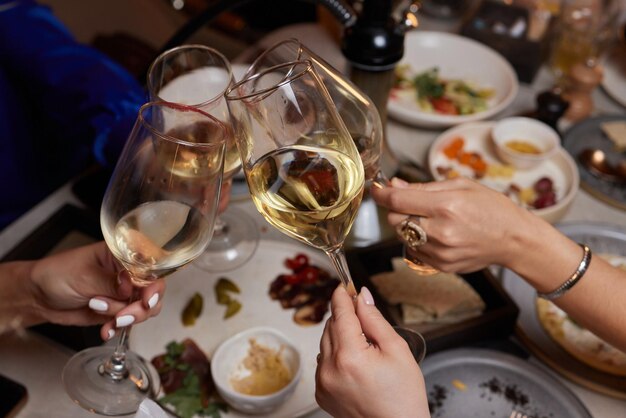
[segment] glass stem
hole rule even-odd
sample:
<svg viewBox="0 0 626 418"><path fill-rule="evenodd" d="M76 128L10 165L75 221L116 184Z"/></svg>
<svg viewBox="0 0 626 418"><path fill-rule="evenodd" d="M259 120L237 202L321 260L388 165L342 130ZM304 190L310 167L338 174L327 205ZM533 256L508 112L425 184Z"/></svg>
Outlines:
<svg viewBox="0 0 626 418"><path fill-rule="evenodd" d="M353 300L356 300L357 292L351 277L345 256L342 246L336 248L325 251L328 256L331 260L336 270L339 275L340 279L346 290L349 296L351 296Z"/></svg>
<svg viewBox="0 0 626 418"><path fill-rule="evenodd" d="M215 220L214 230L213 234L215 235L213 236L221 236L227 233L228 231L228 227L227 223L222 220L222 218L218 216Z"/></svg>
<svg viewBox="0 0 626 418"><path fill-rule="evenodd" d="M122 329L114 351L110 358L103 364L99 368L100 373L109 375L114 381L122 380L128 377L128 369L126 365L126 352L128 348L128 338L131 326L130 325L123 328ZM128 303L129 305L137 300L137 293L134 286Z"/></svg>

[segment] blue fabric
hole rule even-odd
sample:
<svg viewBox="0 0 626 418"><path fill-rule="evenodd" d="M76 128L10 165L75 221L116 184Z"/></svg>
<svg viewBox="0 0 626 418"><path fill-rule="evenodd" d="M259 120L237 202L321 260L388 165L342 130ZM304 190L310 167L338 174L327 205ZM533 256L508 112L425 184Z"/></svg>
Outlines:
<svg viewBox="0 0 626 418"><path fill-rule="evenodd" d="M55 189L96 161L104 165L114 164L131 129L139 108L146 100L145 91L127 71L93 48L78 43L47 7L30 0L8 1L0 0L0 230Z"/></svg>

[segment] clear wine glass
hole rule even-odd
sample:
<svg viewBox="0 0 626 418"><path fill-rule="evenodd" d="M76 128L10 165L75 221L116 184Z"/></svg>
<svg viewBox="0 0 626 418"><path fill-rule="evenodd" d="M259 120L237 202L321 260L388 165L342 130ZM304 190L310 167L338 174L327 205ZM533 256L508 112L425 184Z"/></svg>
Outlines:
<svg viewBox="0 0 626 418"><path fill-rule="evenodd" d="M227 126L229 134L227 140L224 175L224 186L229 190L233 177L241 170L241 162L230 124L227 106L224 97L225 90L233 85L235 81L229 60L217 50L203 45L184 45L164 52L152 63L148 73L148 88L152 100L161 100L189 105L198 108L220 120ZM207 271L229 271L241 266L251 258L259 244L259 232L254 220L240 209L230 207L217 217L213 238L203 254L196 260L195 265Z"/></svg>
<svg viewBox="0 0 626 418"><path fill-rule="evenodd" d="M108 247L124 269L129 272L134 286L142 287L156 279L171 274L199 256L211 239L219 202L225 155L226 127L216 119L196 108L163 102L143 105L108 185L101 208L101 227ZM63 381L67 392L74 402L86 409L104 415L123 415L134 413L143 399L159 389L152 384L153 377L147 364L137 355L127 350L129 327L124 327L116 346L100 346L81 351L72 357L63 369Z"/></svg>
<svg viewBox="0 0 626 418"><path fill-rule="evenodd" d="M362 198L364 186L364 170L359 154L328 93L309 60L286 63L271 67L251 76L236 84L227 91L226 98L249 189L257 209L269 223L287 235L325 252L330 258L349 294L354 297L357 293L350 276L343 250L343 243L355 218Z"/></svg>
<svg viewBox="0 0 626 418"><path fill-rule="evenodd" d="M310 60L321 81L327 89L336 108L351 136L359 152L365 171L365 180L376 187L385 188L391 183L381 169L380 161L383 150L383 130L380 116L374 104L369 97L334 67L317 55L295 38L277 42L265 50L251 65L243 78L247 78L270 67L292 61ZM418 253L405 243L403 249L403 257L408 266L419 274L435 274L438 270L420 261ZM370 215L365 220L368 224L365 228L372 228ZM364 201L368 196L366 187Z"/></svg>
<svg viewBox="0 0 626 418"><path fill-rule="evenodd" d="M335 68L308 48L295 38L282 41L278 42L268 48L251 64L243 78L247 78L270 67L289 62L301 60L309 60L328 92L339 114L355 144L360 154L365 173L365 180L381 186L390 182L381 170L380 164L383 142L383 130L380 116L373 102L355 85Z"/></svg>

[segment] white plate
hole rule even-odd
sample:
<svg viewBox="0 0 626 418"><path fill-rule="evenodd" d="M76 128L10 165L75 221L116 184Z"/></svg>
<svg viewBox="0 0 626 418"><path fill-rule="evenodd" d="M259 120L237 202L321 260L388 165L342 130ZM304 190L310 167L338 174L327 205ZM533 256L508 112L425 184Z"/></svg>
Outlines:
<svg viewBox="0 0 626 418"><path fill-rule="evenodd" d="M289 272L283 264L286 257L292 258L299 252L307 254L311 263L326 269L334 275L334 271L325 255L296 242L266 241L260 241L257 252L250 261L238 269L225 273L208 273L192 265L169 277L160 315L134 327L131 333L130 349L148 360L164 352L166 344L172 340L181 341L188 337L193 339L210 359L220 343L241 331L258 326L268 326L278 329L295 344L302 356L302 377L293 396L278 409L267 415L259 415L259 417L290 418L301 416L317 409L314 392L315 384L316 357L325 321L313 326L305 327L295 324L292 318L295 309L283 309L278 301L271 300L268 293L270 283L280 274ZM240 287L241 293L235 296L242 304L241 312L226 320L222 319L226 307L215 303L214 283L221 277L227 277ZM189 300L196 291L204 297L203 311L193 327L183 327L180 314ZM249 417L230 409L228 413L221 414L223 418Z"/></svg>
<svg viewBox="0 0 626 418"><path fill-rule="evenodd" d="M479 180L482 184L502 192L506 190L510 184L514 183L523 188L530 187L539 179L546 176L552 179L557 198L557 204L546 208L531 211L550 222L555 222L562 217L572 201L579 187L579 177L576 165L572 158L563 148L559 148L558 152L551 158L533 168L524 170L517 169L512 178L492 178L484 177ZM499 163L503 164L496 156L491 138L491 130L496 122L471 122L447 130L437 137L429 149L428 162L429 171L435 180L442 180L446 178L437 172L437 166L452 166L461 174L468 177L473 177L471 169L447 158L442 151L445 146L456 137L462 137L465 141L464 150L470 152L479 152L487 164Z"/></svg>
<svg viewBox="0 0 626 418"><path fill-rule="evenodd" d="M624 107L626 107L626 46L618 45L612 49L604 64L604 73L602 82L602 86L608 95Z"/></svg>
<svg viewBox="0 0 626 418"><path fill-rule="evenodd" d="M440 32L430 32L417 30L406 34L404 56L398 65L409 64L412 73L416 74L434 67L438 67L440 76L444 79L459 79L476 84L481 87L494 89L495 95L489 102L489 109L469 115L446 115L422 111L414 97L390 97L388 104L389 116L412 125L431 128L447 127L461 123L486 119L505 109L517 95L519 83L512 67L499 53L478 42L462 36Z"/></svg>

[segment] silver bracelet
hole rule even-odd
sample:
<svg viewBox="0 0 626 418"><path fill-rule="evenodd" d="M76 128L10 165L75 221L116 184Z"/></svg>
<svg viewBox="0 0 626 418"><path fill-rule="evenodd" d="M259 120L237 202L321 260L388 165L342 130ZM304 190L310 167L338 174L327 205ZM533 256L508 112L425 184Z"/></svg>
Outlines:
<svg viewBox="0 0 626 418"><path fill-rule="evenodd" d="M546 293L542 293L538 292L537 295L542 298L549 300L553 300L563 295L573 287L574 287L579 280L583 277L587 270L589 266L591 259L592 255L591 251L589 247L583 244L579 244L583 249L584 253L582 259L575 272L566 281L553 291Z"/></svg>

